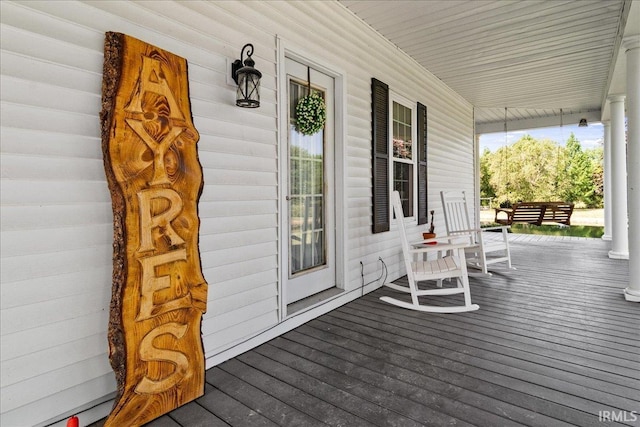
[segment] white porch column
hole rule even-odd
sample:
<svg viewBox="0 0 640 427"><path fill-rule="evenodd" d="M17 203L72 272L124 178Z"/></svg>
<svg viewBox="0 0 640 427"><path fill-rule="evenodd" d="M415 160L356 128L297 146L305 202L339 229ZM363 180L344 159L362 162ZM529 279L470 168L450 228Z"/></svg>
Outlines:
<svg viewBox="0 0 640 427"><path fill-rule="evenodd" d="M611 229L612 243L612 248L608 254L610 258L619 259L628 259L628 235L627 204L627 177L626 162L625 129L624 95L609 96L611 117L611 178L612 225Z"/></svg>
<svg viewBox="0 0 640 427"><path fill-rule="evenodd" d="M627 140L628 194L629 222L629 285L624 291L626 300L640 302L640 35L623 40L623 47L626 51L627 68L626 72L627 112Z"/></svg>
<svg viewBox="0 0 640 427"><path fill-rule="evenodd" d="M604 131L604 140L603 179L604 205L604 232L602 239L606 241L611 241L611 226L612 228L611 217L612 213L611 208L611 134L609 121L603 121Z"/></svg>

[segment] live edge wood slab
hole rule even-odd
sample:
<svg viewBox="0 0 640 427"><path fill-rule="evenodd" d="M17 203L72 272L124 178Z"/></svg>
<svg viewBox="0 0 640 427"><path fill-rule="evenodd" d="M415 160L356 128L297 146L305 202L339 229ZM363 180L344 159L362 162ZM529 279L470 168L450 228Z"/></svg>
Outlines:
<svg viewBox="0 0 640 427"><path fill-rule="evenodd" d="M114 406L104 426L139 426L203 395L205 369L201 330L201 318L206 309L207 285L202 274L198 245L199 220L196 208L203 186L202 171L195 147L200 137L192 122L186 60L171 53L120 33L107 32L105 42L101 127L104 164L112 202L114 224L112 297L108 330L109 358L117 380L118 392Z"/></svg>

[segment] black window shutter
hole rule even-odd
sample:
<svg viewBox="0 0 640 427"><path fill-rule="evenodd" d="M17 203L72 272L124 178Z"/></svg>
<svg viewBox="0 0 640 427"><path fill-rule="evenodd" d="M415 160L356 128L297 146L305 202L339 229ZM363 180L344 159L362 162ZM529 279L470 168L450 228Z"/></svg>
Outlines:
<svg viewBox="0 0 640 427"><path fill-rule="evenodd" d="M428 221L427 198L427 107L421 103L417 103L417 130L418 156L417 163L418 207L418 224L426 224Z"/></svg>
<svg viewBox="0 0 640 427"><path fill-rule="evenodd" d="M371 90L372 88L372 233L378 233L390 230L389 173L389 125L388 121L389 113L389 98L388 85L372 77Z"/></svg>

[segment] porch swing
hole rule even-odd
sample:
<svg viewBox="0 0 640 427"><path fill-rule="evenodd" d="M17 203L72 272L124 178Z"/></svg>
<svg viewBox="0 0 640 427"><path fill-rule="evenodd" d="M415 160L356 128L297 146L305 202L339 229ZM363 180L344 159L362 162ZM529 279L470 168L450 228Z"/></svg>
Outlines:
<svg viewBox="0 0 640 427"><path fill-rule="evenodd" d="M511 225L515 223L524 223L539 226L544 222L552 222L562 226L570 226L570 220L574 207L573 203L557 201L555 202L537 202L517 202L508 207L495 208L495 215L494 222L504 225ZM560 148L558 147L556 158L555 192L557 197L559 179L560 159ZM561 138L563 138L563 110L561 107L560 112L560 118ZM506 119L507 115L507 109L505 106L505 148L506 144L507 123ZM507 215L506 219L497 217L502 213ZM504 156L501 159L501 175L500 179L502 180L502 166ZM508 179L507 184L507 189L510 182Z"/></svg>

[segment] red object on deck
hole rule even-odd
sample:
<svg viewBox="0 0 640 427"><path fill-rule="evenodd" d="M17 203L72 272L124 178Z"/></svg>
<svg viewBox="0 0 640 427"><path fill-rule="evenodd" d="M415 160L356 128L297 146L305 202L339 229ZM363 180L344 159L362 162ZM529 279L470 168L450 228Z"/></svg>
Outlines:
<svg viewBox="0 0 640 427"><path fill-rule="evenodd" d="M72 416L67 422L67 423L66 427L79 427L79 420L77 416Z"/></svg>

